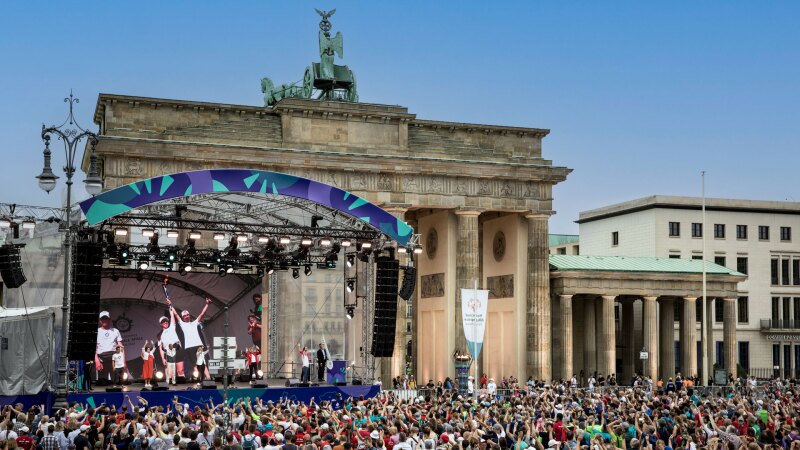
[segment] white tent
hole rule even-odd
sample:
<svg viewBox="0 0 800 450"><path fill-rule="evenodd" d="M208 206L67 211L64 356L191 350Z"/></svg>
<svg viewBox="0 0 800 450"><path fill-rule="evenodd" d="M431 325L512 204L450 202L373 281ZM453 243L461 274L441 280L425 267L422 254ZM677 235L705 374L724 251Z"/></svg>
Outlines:
<svg viewBox="0 0 800 450"><path fill-rule="evenodd" d="M48 388L52 369L54 311L51 307L6 308L0 307L0 395L15 395L36 394Z"/></svg>

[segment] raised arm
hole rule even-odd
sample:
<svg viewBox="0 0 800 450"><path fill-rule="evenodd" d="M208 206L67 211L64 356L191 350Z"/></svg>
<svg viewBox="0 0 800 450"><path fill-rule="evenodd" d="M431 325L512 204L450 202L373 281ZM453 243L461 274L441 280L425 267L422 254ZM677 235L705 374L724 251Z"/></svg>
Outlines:
<svg viewBox="0 0 800 450"><path fill-rule="evenodd" d="M207 296L205 299L205 305L201 312L197 318L196 320L199 322L203 320L202 319L207 311L208 308L211 302L211 298Z"/></svg>

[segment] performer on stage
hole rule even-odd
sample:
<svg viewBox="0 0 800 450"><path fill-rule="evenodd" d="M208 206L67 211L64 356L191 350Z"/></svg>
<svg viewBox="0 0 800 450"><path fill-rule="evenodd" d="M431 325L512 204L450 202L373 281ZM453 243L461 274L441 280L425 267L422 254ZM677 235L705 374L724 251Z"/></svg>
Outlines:
<svg viewBox="0 0 800 450"><path fill-rule="evenodd" d="M298 343L298 349L301 359L302 367L300 383L308 383L310 380L310 354L305 346L301 347Z"/></svg>
<svg viewBox="0 0 800 450"><path fill-rule="evenodd" d="M122 383L123 379L123 373L125 369L125 358L122 346L117 347L117 352L112 355L113 369L114 369L113 384L118 385Z"/></svg>
<svg viewBox="0 0 800 450"><path fill-rule="evenodd" d="M205 380L206 372L205 347L199 345L195 353L196 368L198 375L199 379L199 383L201 383Z"/></svg>
<svg viewBox="0 0 800 450"><path fill-rule="evenodd" d="M183 310L179 318L176 310L171 304L171 300L167 299L167 301L170 306L170 311L183 333L183 341L182 346L190 360L189 367L195 367L199 364L196 359L200 349L205 345L201 322L211 302L211 298L205 297L205 306L195 320L192 320L188 310Z"/></svg>
<svg viewBox="0 0 800 450"><path fill-rule="evenodd" d="M145 383L145 388L152 388L150 381L153 377L154 367L154 355L155 351L153 341L145 341L141 354L143 362L142 377Z"/></svg>
<svg viewBox="0 0 800 450"><path fill-rule="evenodd" d="M318 379L319 383L324 381L324 376L330 356L327 349L325 344L320 343L317 352Z"/></svg>
<svg viewBox="0 0 800 450"><path fill-rule="evenodd" d="M167 379L172 385L176 385L176 358L177 352L175 348L175 344L169 344L168 348L164 351L161 352L166 354L166 359ZM183 367L183 363L181 362L181 367ZM162 360L164 357L162 355Z"/></svg>
<svg viewBox="0 0 800 450"><path fill-rule="evenodd" d="M159 352L161 357L162 363L169 371L168 350L171 346L174 353L173 358L172 373L171 373L174 385L175 375L174 371L177 370L177 376L184 377L184 355L183 350L180 346L180 339L176 330L175 317L171 312L170 317L162 316L159 320L161 329L157 337ZM172 304L168 297L168 304ZM167 375L168 380L171 375Z"/></svg>
<svg viewBox="0 0 800 450"><path fill-rule="evenodd" d="M98 379L109 381L114 370L112 359L116 352L118 347L123 349L124 356L124 349L120 332L112 326L109 311L102 311L99 316L99 322L98 335L96 345L96 352L94 364L98 374Z"/></svg>
<svg viewBox="0 0 800 450"><path fill-rule="evenodd" d="M247 349L246 353L246 357L248 364L250 373L249 374L251 382L257 377L258 368L258 364L261 354L260 350L258 346L254 346Z"/></svg>
<svg viewBox="0 0 800 450"><path fill-rule="evenodd" d="M260 321L257 316L253 313L248 315L248 319L247 332L251 337L254 345L259 346L261 345L261 335L262 325Z"/></svg>

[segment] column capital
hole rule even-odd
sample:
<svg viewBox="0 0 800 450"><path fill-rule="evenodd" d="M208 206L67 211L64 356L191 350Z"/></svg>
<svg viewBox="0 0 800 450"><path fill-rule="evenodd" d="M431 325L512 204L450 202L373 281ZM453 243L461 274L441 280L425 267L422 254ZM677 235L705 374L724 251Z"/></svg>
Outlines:
<svg viewBox="0 0 800 450"><path fill-rule="evenodd" d="M659 296L643 296L641 297L643 301L650 301L654 302L657 301L658 297Z"/></svg>
<svg viewBox="0 0 800 450"><path fill-rule="evenodd" d="M381 207L385 210L393 214L402 213L400 214L405 214L409 209L413 205L407 204L383 204Z"/></svg>
<svg viewBox="0 0 800 450"><path fill-rule="evenodd" d="M547 219L555 213L554 211L531 211L529 212L523 213L523 216L527 219L531 220L532 219Z"/></svg>
<svg viewBox="0 0 800 450"><path fill-rule="evenodd" d="M739 298L735 297L725 297L721 299L726 302L734 302Z"/></svg>
<svg viewBox="0 0 800 450"><path fill-rule="evenodd" d="M604 299L606 299L617 300L615 299L619 296L617 295L601 295L600 297Z"/></svg>
<svg viewBox="0 0 800 450"><path fill-rule="evenodd" d="M699 297L695 296L685 296L684 295L683 300L687 302L692 302L696 301Z"/></svg>
<svg viewBox="0 0 800 450"><path fill-rule="evenodd" d="M558 297L563 300L567 300L572 299L573 295L571 294L557 294Z"/></svg>
<svg viewBox="0 0 800 450"><path fill-rule="evenodd" d="M485 211L478 209L466 209L458 208L453 211L455 215L460 216L478 216Z"/></svg>

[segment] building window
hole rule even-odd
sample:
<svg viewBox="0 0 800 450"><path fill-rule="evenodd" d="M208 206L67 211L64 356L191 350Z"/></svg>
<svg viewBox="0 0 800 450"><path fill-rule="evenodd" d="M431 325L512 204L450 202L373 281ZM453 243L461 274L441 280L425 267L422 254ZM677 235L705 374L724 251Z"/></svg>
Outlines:
<svg viewBox="0 0 800 450"><path fill-rule="evenodd" d="M737 225L736 228L737 239L739 239L746 240L748 235L747 229L747 225Z"/></svg>
<svg viewBox="0 0 800 450"><path fill-rule="evenodd" d="M746 295L741 297L738 297L737 302L737 323L749 323L749 299Z"/></svg>
<svg viewBox="0 0 800 450"><path fill-rule="evenodd" d="M724 341L716 341L715 344L716 349L715 354L715 359L716 359L715 363L721 367L724 365Z"/></svg>
<svg viewBox="0 0 800 450"><path fill-rule="evenodd" d="M679 237L680 235L680 223L678 222L669 222L669 236L672 237Z"/></svg>
<svg viewBox="0 0 800 450"><path fill-rule="evenodd" d="M794 297L793 300L793 315L794 327L792 328L796 328L800 327L800 297Z"/></svg>
<svg viewBox="0 0 800 450"><path fill-rule="evenodd" d="M714 237L718 239L724 239L725 237L725 224L715 224L714 227Z"/></svg>
<svg viewBox="0 0 800 450"><path fill-rule="evenodd" d="M725 267L726 267L726 257L724 256L715 256L714 259L715 264Z"/></svg>
<svg viewBox="0 0 800 450"><path fill-rule="evenodd" d="M778 258L772 258L770 267L771 273L771 284L774 285L778 285L779 283L779 277L778 270L779 262Z"/></svg>
<svg viewBox="0 0 800 450"><path fill-rule="evenodd" d="M792 271L794 275L792 284L796 286L800 284L800 258L796 258L792 259Z"/></svg>
<svg viewBox="0 0 800 450"><path fill-rule="evenodd" d="M722 323L724 320L724 300L719 298L714 300L714 321L717 323Z"/></svg>
<svg viewBox="0 0 800 450"><path fill-rule="evenodd" d="M702 323L703 321L704 313L703 315L704 305L704 301L700 299L699 299L695 301L696 313L696 322Z"/></svg>
<svg viewBox="0 0 800 450"><path fill-rule="evenodd" d="M560 247L562 248L557 248L557 254L562 255L566 255L566 247Z"/></svg>
<svg viewBox="0 0 800 450"><path fill-rule="evenodd" d="M790 259L786 257L781 259L781 285L787 285L791 284L790 267Z"/></svg>
<svg viewBox="0 0 800 450"><path fill-rule="evenodd" d="M769 240L769 226L760 226L758 227L759 231L759 240Z"/></svg>
<svg viewBox="0 0 800 450"><path fill-rule="evenodd" d="M670 253L669 256L670 259L680 259L680 253Z"/></svg>
<svg viewBox="0 0 800 450"><path fill-rule="evenodd" d="M772 328L778 328L778 324L780 315L779 311L780 307L780 297L772 297L772 306L771 310Z"/></svg>
<svg viewBox="0 0 800 450"><path fill-rule="evenodd" d="M738 343L739 349L738 353L739 365L746 371L750 371L749 347L749 342L743 341Z"/></svg>
<svg viewBox="0 0 800 450"><path fill-rule="evenodd" d="M791 227L780 227L780 240L783 241L791 241Z"/></svg>
<svg viewBox="0 0 800 450"><path fill-rule="evenodd" d="M780 366L780 344L773 344L772 358L773 362L773 366Z"/></svg>
<svg viewBox="0 0 800 450"><path fill-rule="evenodd" d="M737 257L737 271L743 274L747 274L748 272L748 257Z"/></svg>
<svg viewBox="0 0 800 450"><path fill-rule="evenodd" d="M702 223L692 223L692 237L697 238L702 237L703 233L703 230Z"/></svg>
<svg viewBox="0 0 800 450"><path fill-rule="evenodd" d="M612 231L612 246L618 246L619 244L619 233L618 231L614 231L613 233Z"/></svg>
<svg viewBox="0 0 800 450"><path fill-rule="evenodd" d="M701 260L702 258L702 254L693 254L692 257L693 260Z"/></svg>
<svg viewBox="0 0 800 450"><path fill-rule="evenodd" d="M782 302L783 308L783 316L784 324L783 328L787 328L791 319L790 310L791 298L789 297L784 297Z"/></svg>

